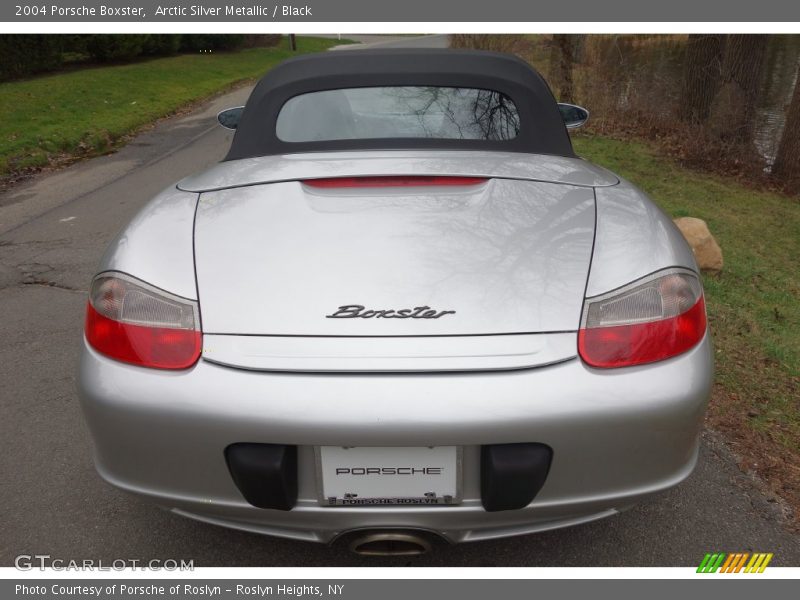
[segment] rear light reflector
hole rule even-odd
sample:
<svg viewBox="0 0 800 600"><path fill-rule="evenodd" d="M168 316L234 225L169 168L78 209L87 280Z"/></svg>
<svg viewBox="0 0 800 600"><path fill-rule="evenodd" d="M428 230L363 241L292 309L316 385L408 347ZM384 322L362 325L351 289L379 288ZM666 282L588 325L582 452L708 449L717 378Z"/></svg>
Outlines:
<svg viewBox="0 0 800 600"><path fill-rule="evenodd" d="M696 274L684 269L669 269L649 276L608 294L586 299L579 337L579 353L583 361L592 367L603 368L615 368L650 363L673 357L694 347L704 336L706 329L706 315L702 286Z"/></svg>
<svg viewBox="0 0 800 600"><path fill-rule="evenodd" d="M196 302L175 296L126 275L118 273L103 273L95 278L92 284L86 311L85 334L88 343L98 352L116 360L140 366L162 369L186 369L196 363L200 355L202 336L199 325L198 311Z"/></svg>
<svg viewBox="0 0 800 600"><path fill-rule="evenodd" d="M443 186L470 186L484 183L488 179L479 177L445 176L363 176L361 177L345 177L325 178L302 180L305 185L317 188L362 188Z"/></svg>

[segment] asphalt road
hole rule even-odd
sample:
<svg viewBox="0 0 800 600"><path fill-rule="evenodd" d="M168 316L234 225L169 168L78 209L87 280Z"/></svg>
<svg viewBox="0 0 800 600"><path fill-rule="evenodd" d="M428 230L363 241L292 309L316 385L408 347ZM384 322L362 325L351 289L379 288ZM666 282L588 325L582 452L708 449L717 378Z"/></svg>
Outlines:
<svg viewBox="0 0 800 600"><path fill-rule="evenodd" d="M761 494L758 486L741 473L717 437L706 434L698 468L688 481L653 501L606 520L568 529L515 538L447 547L415 559L368 559L348 554L345 549L270 538L193 522L170 514L107 486L93 471L91 443L75 395L75 376L87 286L101 253L112 237L151 196L180 178L218 161L225 154L231 136L215 125L214 116L220 108L240 104L250 90L242 89L208 102L190 114L161 122L116 153L36 178L0 196L0 500L0 565L10 566L18 554L45 554L64 559L194 559L196 566L431 565L464 566L663 566L696 565L707 550L775 552L774 565L800 566L800 536L788 531L778 503ZM412 46L427 42L408 39L399 43Z"/></svg>

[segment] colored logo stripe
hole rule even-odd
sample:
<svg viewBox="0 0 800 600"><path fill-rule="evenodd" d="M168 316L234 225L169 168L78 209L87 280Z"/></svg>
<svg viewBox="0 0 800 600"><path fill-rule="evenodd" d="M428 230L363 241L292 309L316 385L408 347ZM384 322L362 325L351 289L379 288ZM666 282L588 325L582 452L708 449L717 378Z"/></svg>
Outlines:
<svg viewBox="0 0 800 600"><path fill-rule="evenodd" d="M707 553L697 570L698 573L713 573L718 570L726 556L726 553L715 553L713 554Z"/></svg>
<svg viewBox="0 0 800 600"><path fill-rule="evenodd" d="M725 573L728 572L732 572L733 565L735 564L738 556L738 554L728 554L727 558L721 568L721 572Z"/></svg>
<svg viewBox="0 0 800 600"><path fill-rule="evenodd" d="M743 572L747 573L763 573L773 556L773 553L761 553L757 554L754 554L750 562Z"/></svg>
<svg viewBox="0 0 800 600"><path fill-rule="evenodd" d="M706 553L696 572L701 573L737 573L741 572L748 573L763 573L766 568L773 558L773 553L753 553L752 555L748 553Z"/></svg>

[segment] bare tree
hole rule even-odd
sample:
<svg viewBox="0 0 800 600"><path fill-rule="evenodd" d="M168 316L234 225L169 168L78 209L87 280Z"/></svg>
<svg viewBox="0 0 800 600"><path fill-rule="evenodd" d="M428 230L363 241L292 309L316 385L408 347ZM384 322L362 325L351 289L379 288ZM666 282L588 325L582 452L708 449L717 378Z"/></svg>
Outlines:
<svg viewBox="0 0 800 600"><path fill-rule="evenodd" d="M757 104L760 90L768 40L768 35L737 34L727 36L722 67L722 85L714 103L715 123L714 129L720 137L729 141L742 144L751 142L753 137Z"/></svg>
<svg viewBox="0 0 800 600"><path fill-rule="evenodd" d="M794 185L800 184L800 70L798 70L793 93L786 115L785 125L774 163L772 167L772 172L776 177L785 182Z"/></svg>
<svg viewBox="0 0 800 600"><path fill-rule="evenodd" d="M678 107L678 115L681 120L693 123L702 123L708 118L713 100L719 88L722 74L722 63L725 37L721 35L703 34L691 34L688 39L684 62L684 73L680 99Z"/></svg>
<svg viewBox="0 0 800 600"><path fill-rule="evenodd" d="M555 73L555 78L559 91L559 100L563 102L574 103L575 99L573 68L575 61L575 57L576 43L575 36L567 34L555 34L553 37L553 42L555 49L555 57L558 62L554 69Z"/></svg>

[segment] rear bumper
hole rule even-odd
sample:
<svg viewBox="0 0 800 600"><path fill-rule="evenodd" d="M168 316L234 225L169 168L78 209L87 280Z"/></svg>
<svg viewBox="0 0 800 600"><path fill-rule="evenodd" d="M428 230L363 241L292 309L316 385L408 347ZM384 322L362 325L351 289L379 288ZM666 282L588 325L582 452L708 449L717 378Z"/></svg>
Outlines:
<svg viewBox="0 0 800 600"><path fill-rule="evenodd" d="M202 361L188 372L174 373L148 370L113 362L84 347L79 378L81 401L95 444L97 470L109 482L183 515L216 524L291 538L328 542L347 531L368 528L417 528L436 532L455 542L520 534L575 524L608 516L681 481L691 473L697 457L699 433L713 375L710 341L706 338L690 352L661 363L612 371L593 371L577 360L535 369L503 372L403 374L319 374L254 372L229 368ZM463 503L458 506L408 507L326 507L319 505L313 449L315 445L381 446L463 445ZM543 488L525 509L488 513L480 501L480 445L538 441L553 448L552 464ZM291 511L259 509L244 501L225 464L224 448L238 442L298 445L298 503Z"/></svg>

